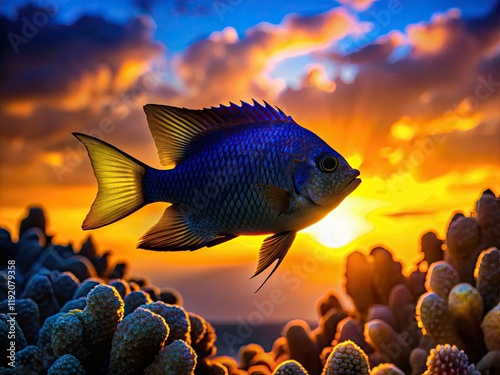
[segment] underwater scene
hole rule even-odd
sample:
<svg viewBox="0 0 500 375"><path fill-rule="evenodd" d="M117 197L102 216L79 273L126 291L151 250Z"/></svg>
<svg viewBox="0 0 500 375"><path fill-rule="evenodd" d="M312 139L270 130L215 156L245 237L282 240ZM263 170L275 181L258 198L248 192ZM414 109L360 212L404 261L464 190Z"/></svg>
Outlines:
<svg viewBox="0 0 500 375"><path fill-rule="evenodd" d="M354 0L267 2L252 0L114 0L103 2L91 0L9 0L0 2L0 310L0 374L195 375L500 374L500 1L468 1Z"/></svg>

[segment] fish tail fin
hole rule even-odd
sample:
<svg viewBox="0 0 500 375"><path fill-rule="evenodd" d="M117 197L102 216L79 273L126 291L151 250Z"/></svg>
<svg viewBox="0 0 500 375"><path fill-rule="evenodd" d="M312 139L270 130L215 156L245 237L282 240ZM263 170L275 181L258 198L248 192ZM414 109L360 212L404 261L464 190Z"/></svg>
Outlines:
<svg viewBox="0 0 500 375"><path fill-rule="evenodd" d="M129 215L145 205L145 199L143 193L143 181L146 171L149 167L115 147L99 139L79 133L72 133L86 147L98 184L98 193L82 225L83 230L95 229L115 222Z"/></svg>

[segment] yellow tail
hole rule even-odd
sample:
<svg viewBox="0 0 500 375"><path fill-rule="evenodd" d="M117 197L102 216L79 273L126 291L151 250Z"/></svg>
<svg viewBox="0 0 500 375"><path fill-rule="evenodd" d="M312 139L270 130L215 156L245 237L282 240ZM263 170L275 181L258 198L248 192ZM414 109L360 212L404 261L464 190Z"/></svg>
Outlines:
<svg viewBox="0 0 500 375"><path fill-rule="evenodd" d="M72 133L87 149L98 184L98 193L85 220L82 225L82 229L95 229L115 222L127 216L142 207L145 203L142 191L143 179L147 166L134 158L111 145L99 139L79 133Z"/></svg>

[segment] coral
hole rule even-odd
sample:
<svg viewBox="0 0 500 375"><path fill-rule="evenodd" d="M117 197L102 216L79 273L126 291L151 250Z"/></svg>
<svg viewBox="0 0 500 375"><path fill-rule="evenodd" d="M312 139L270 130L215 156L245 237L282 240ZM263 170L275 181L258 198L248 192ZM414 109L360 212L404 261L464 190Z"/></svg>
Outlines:
<svg viewBox="0 0 500 375"><path fill-rule="evenodd" d="M408 285L410 289L415 300L422 294L426 292L425 283L426 273L422 272L418 270L415 270L409 275L408 280Z"/></svg>
<svg viewBox="0 0 500 375"><path fill-rule="evenodd" d="M366 342L365 337L362 330L362 326L358 323L351 317L348 317L341 321L338 326L336 340L335 340L337 344L349 340L353 342L361 348L366 354L370 355L373 351L370 345Z"/></svg>
<svg viewBox="0 0 500 375"><path fill-rule="evenodd" d="M188 313L190 325L191 327L190 335L191 339L191 344L196 344L200 342L205 334L207 330L207 325L205 319L198 315L193 313Z"/></svg>
<svg viewBox="0 0 500 375"><path fill-rule="evenodd" d="M318 316L320 318L325 315L326 315L329 310L334 309L338 311L342 311L342 307L339 301L337 295L332 291L330 291L322 297L316 301L315 305Z"/></svg>
<svg viewBox="0 0 500 375"><path fill-rule="evenodd" d="M366 322L364 334L367 341L376 351L384 362L390 362L404 370L408 370L408 361L411 350L404 338L398 335L396 331L384 321L377 319Z"/></svg>
<svg viewBox="0 0 500 375"><path fill-rule="evenodd" d="M95 244L91 235L89 235L85 240L82 245L79 252L79 255L83 256L91 260L97 258L97 247Z"/></svg>
<svg viewBox="0 0 500 375"><path fill-rule="evenodd" d="M145 304L151 303L153 302L147 293L140 291L133 291L124 297L124 303L125 304L124 311L124 315L126 316L133 312L138 307Z"/></svg>
<svg viewBox="0 0 500 375"><path fill-rule="evenodd" d="M458 334L455 326L449 313L446 301L433 292L428 292L420 297L416 309L416 314L419 326L421 327L424 334L428 334L435 342L437 344L443 344L450 343L463 349L464 343Z"/></svg>
<svg viewBox="0 0 500 375"><path fill-rule="evenodd" d="M139 307L135 311L124 318L119 324L113 337L112 344L109 368L109 372L116 375L135 374L139 373L152 363L155 357L163 347L169 332L168 326L162 317L146 309Z"/></svg>
<svg viewBox="0 0 500 375"><path fill-rule="evenodd" d="M36 228L40 229L45 234L47 220L45 216L46 216L44 211L42 207L36 206L29 207L29 211L27 216L21 220L19 228L19 237L21 237L28 229L32 228Z"/></svg>
<svg viewBox="0 0 500 375"><path fill-rule="evenodd" d="M431 350L427 360L427 371L422 375L437 375L444 374L442 375L451 374L461 375L474 374L473 370L469 368L468 359L466 354L455 346L447 345L439 345L434 349Z"/></svg>
<svg viewBox="0 0 500 375"><path fill-rule="evenodd" d="M15 372L19 374L28 375L37 375L45 372L47 367L44 359L43 354L40 349L35 346L28 346L23 349L17 352L15 356L15 364L16 362Z"/></svg>
<svg viewBox="0 0 500 375"><path fill-rule="evenodd" d="M388 304L390 291L396 284L406 284L406 280L402 273L402 266L400 262L395 262L391 252L381 247L376 247L371 250L370 254L373 260L373 270L372 283L374 290L378 297L378 302L384 304Z"/></svg>
<svg viewBox="0 0 500 375"><path fill-rule="evenodd" d="M477 281L476 286L483 299L485 312L493 308L496 304L500 302L500 250L496 248L491 248L486 251L482 252L478 260L477 267Z"/></svg>
<svg viewBox="0 0 500 375"><path fill-rule="evenodd" d="M69 272L64 272L59 275L53 283L53 287L54 293L58 302L59 306L63 306L67 302L72 299L75 293L79 286L79 282L77 278L73 274Z"/></svg>
<svg viewBox="0 0 500 375"><path fill-rule="evenodd" d="M488 370L496 370L500 370L500 351L498 350L491 350L477 363L476 367L477 371L479 371L483 373L487 373ZM490 373L494 373L495 372L491 371Z"/></svg>
<svg viewBox="0 0 500 375"><path fill-rule="evenodd" d="M397 367L395 365L388 363L378 365L371 370L370 375L405 375L405 373Z"/></svg>
<svg viewBox="0 0 500 375"><path fill-rule="evenodd" d="M338 311L334 306L325 313L325 314L320 317L319 322L319 326L313 333L312 337L317 346L321 350L330 345L334 339L339 324L343 319L347 317L346 313L342 311Z"/></svg>
<svg viewBox="0 0 500 375"><path fill-rule="evenodd" d="M141 287L141 290L147 293L150 297L153 302L154 302L159 300L159 296L161 292L159 288L153 285L148 285Z"/></svg>
<svg viewBox="0 0 500 375"><path fill-rule="evenodd" d="M172 342L179 339L185 341L189 344L191 343L190 333L191 329L190 320L188 314L182 307L174 305L168 305L160 301L155 302L143 305L141 307L149 310L163 317L170 328L169 336L166 343L167 345Z"/></svg>
<svg viewBox="0 0 500 375"><path fill-rule="evenodd" d="M477 258L481 250L481 228L477 221L471 217L461 217L450 223L447 233L447 251L445 251L445 260L459 273L461 282L466 282L474 285L474 279L473 274Z"/></svg>
<svg viewBox="0 0 500 375"><path fill-rule="evenodd" d="M53 326L57 320L62 314L58 313L47 318L44 323L39 332L37 346L43 353L45 358L49 364L54 362L56 356L53 350L52 343L52 330Z"/></svg>
<svg viewBox="0 0 500 375"><path fill-rule="evenodd" d="M411 372L412 375L420 375L424 373L426 369L426 362L428 354L428 352L427 351L423 349L418 347L418 348L413 349L411 353L410 354L409 363L412 371Z"/></svg>
<svg viewBox="0 0 500 375"><path fill-rule="evenodd" d="M123 262L121 262L116 264L110 273L109 276L111 279L124 279L125 276L127 272L127 267L128 267L127 263Z"/></svg>
<svg viewBox="0 0 500 375"><path fill-rule="evenodd" d="M87 300L86 297L79 297L81 298L69 300L60 310L61 313L66 313L76 309L79 310L84 310L87 304Z"/></svg>
<svg viewBox="0 0 500 375"><path fill-rule="evenodd" d="M372 291L371 281L373 272L373 265L362 253L355 251L348 256L346 261L345 282L345 289L348 295L352 298L355 305L362 317L366 316L367 313L370 306L376 303L375 297Z"/></svg>
<svg viewBox="0 0 500 375"><path fill-rule="evenodd" d="M16 265L20 272L24 274L28 272L31 267L40 256L42 254L43 248L38 241L38 237L34 238L27 238L25 237L21 239L20 238L18 250L16 256Z"/></svg>
<svg viewBox="0 0 500 375"><path fill-rule="evenodd" d="M165 287L160 289L159 300L168 304L173 304L181 306L183 305L183 301L182 297L178 291L172 288L167 288Z"/></svg>
<svg viewBox="0 0 500 375"><path fill-rule="evenodd" d="M283 362L278 366L277 366L272 374L275 375L308 375L307 371L304 368L300 363L294 360L288 360Z"/></svg>
<svg viewBox="0 0 500 375"><path fill-rule="evenodd" d="M443 260L443 251L442 247L444 241L438 238L436 232L430 231L422 235L421 240L421 251L424 255L423 261L426 261L428 265Z"/></svg>
<svg viewBox="0 0 500 375"><path fill-rule="evenodd" d="M491 190L487 189L482 194L476 205L476 211L477 215L475 219L479 224L481 228L481 234L482 240L480 245L480 249L486 249L492 247L500 248L500 201Z"/></svg>
<svg viewBox="0 0 500 375"><path fill-rule="evenodd" d="M73 356L69 354L67 354L58 358L54 364L48 369L47 375L84 375L86 374L85 370L82 365L78 360L78 359Z"/></svg>
<svg viewBox="0 0 500 375"><path fill-rule="evenodd" d="M93 277L94 278L88 278L81 283L74 293L72 297L72 299L77 299L81 297L86 297L89 292L96 286L104 283L102 279L97 278Z"/></svg>
<svg viewBox="0 0 500 375"><path fill-rule="evenodd" d="M481 323L481 327L484 335L484 339L487 349L491 351L496 350L500 350L500 303L488 312Z"/></svg>
<svg viewBox="0 0 500 375"><path fill-rule="evenodd" d="M90 260L83 256L79 255L76 255L63 260L58 269L62 272L66 271L71 273L81 282L89 278L93 278L97 277L97 273L93 265Z"/></svg>
<svg viewBox="0 0 500 375"><path fill-rule="evenodd" d="M317 347L310 337L310 327L305 321L299 320L292 320L283 328L283 335L287 340L288 347L290 355L290 359L296 360L301 363L310 375L313 375L321 373L321 363L318 356L319 351Z"/></svg>
<svg viewBox="0 0 500 375"><path fill-rule="evenodd" d="M20 297L23 298L31 298L38 306L40 318L40 323L43 323L46 318L58 312L59 312L59 305L55 296L51 282L47 276L37 274L31 277L28 281Z"/></svg>
<svg viewBox="0 0 500 375"><path fill-rule="evenodd" d="M113 279L108 282L108 285L113 286L118 292L122 298L122 299L126 297L125 296L131 292L129 284L124 280L122 279Z"/></svg>
<svg viewBox="0 0 500 375"><path fill-rule="evenodd" d="M198 343L191 345L197 354L198 359L207 357L212 356L216 354L216 348L215 344L217 337L214 329L211 324L207 320L206 325L206 332Z"/></svg>
<svg viewBox="0 0 500 375"><path fill-rule="evenodd" d="M70 354L76 357L81 361L87 360L88 353L87 352L83 345L83 324L76 313L68 313L60 316L53 325L52 328L51 340L54 353L59 357L66 354Z"/></svg>
<svg viewBox="0 0 500 375"><path fill-rule="evenodd" d="M18 249L18 243L13 243L10 232L6 228L0 227L0 264L4 265L7 264L9 260L15 259Z"/></svg>
<svg viewBox="0 0 500 375"><path fill-rule="evenodd" d="M123 318L124 314L124 304L119 294L113 287L105 285L98 285L91 290L87 296L87 305L81 315L84 328L84 334L87 347L94 351L106 350L109 349L116 327Z"/></svg>
<svg viewBox="0 0 500 375"><path fill-rule="evenodd" d="M324 375L338 375L345 374L368 375L370 372L370 367L368 362L368 358L361 348L351 341L348 340L336 345L331 353L328 357L322 373Z"/></svg>
<svg viewBox="0 0 500 375"><path fill-rule="evenodd" d="M394 316L391 309L385 305L372 305L368 311L367 317L367 321L375 320L376 319L381 320L388 324L392 328L397 331L398 325L395 320Z"/></svg>
<svg viewBox="0 0 500 375"><path fill-rule="evenodd" d="M192 347L182 340L176 340L164 347L156 357L151 365L148 366L144 372L144 375L181 375L192 374L196 366L197 361L197 357Z"/></svg>
<svg viewBox="0 0 500 375"><path fill-rule="evenodd" d="M466 349L468 353L478 352L480 353L484 351L483 335L480 328L480 324L483 317L483 301L481 296L477 290L471 285L467 283L460 283L453 287L449 294L448 305L449 312L457 329L458 333L466 345Z"/></svg>
<svg viewBox="0 0 500 375"><path fill-rule="evenodd" d="M460 277L457 271L448 263L444 261L439 261L431 265L428 271L425 284L427 291L431 291L435 292L438 296L447 301L449 293L454 286L460 282Z"/></svg>
<svg viewBox="0 0 500 375"><path fill-rule="evenodd" d="M38 306L32 299L26 298L28 299L16 299L15 304L16 320L24 335L28 344L32 345L36 344L38 332L40 328L40 319ZM11 312L9 308L8 301L6 300L0 302L0 313L7 313Z"/></svg>

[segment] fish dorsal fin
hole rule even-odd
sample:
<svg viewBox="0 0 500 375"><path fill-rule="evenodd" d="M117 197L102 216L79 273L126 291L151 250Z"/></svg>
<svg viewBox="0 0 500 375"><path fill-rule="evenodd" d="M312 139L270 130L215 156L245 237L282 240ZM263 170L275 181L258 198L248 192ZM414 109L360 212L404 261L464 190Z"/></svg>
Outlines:
<svg viewBox="0 0 500 375"><path fill-rule="evenodd" d="M154 104L149 104L144 107L150 129L159 153L160 160L163 165L177 164L186 158L189 153L189 146L195 137L211 130L247 123L257 123L269 121L290 123L294 120L278 108L274 108L264 101L265 107L254 100L252 105L242 101L241 107L231 102L229 106L214 107L197 110Z"/></svg>
<svg viewBox="0 0 500 375"><path fill-rule="evenodd" d="M256 292L262 288L262 287L276 270L284 258L292 244L296 235L296 231L288 231L286 232L278 233L265 239L261 247L259 254L259 259L257 269L252 277L253 278L261 273L270 266L273 262L278 261L271 272L257 290Z"/></svg>

